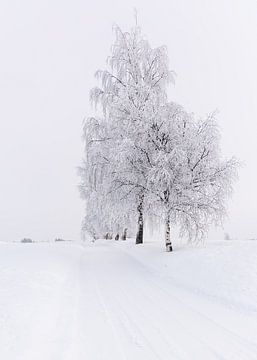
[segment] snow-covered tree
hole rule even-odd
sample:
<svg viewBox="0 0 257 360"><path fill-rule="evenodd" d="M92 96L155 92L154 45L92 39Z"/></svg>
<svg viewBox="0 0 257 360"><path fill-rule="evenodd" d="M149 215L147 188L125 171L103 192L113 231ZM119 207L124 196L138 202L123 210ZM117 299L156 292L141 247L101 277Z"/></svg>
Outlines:
<svg viewBox="0 0 257 360"><path fill-rule="evenodd" d="M112 173L112 184L114 191L122 188L125 198L131 194L135 199L134 208L138 213L138 227L136 243L143 243L143 218L146 194L147 173L149 169L148 158L149 147L148 140L148 133L153 120L158 114L160 106L166 102L166 85L173 80L173 75L168 66L168 59L166 47L151 48L148 42L142 35L140 27L136 26L129 32L122 32L119 26L115 28L116 39L112 47L111 55L108 59L109 70L97 71L96 76L101 82L101 87L95 87L91 92L91 99L95 106L101 105L106 121L111 129L111 136L113 143L112 165L114 162L116 171Z"/></svg>
<svg viewBox="0 0 257 360"><path fill-rule="evenodd" d="M100 87L93 88L90 94L91 101L100 112L100 117L88 118L84 125L85 153L84 162L80 170L82 180L80 190L87 203L84 226L95 237L111 233L118 239L129 230L132 234L136 217L138 225L136 243L143 243L144 214L162 216L165 222L165 241L167 251L172 251L171 238L171 223L180 225L181 235L187 235L190 241L202 238L206 233L210 223L221 221L225 214L225 200L232 190L232 183L236 176L237 162L233 158L227 161L222 161L219 146L220 135L215 116L211 115L206 119L199 121L177 104L167 101L166 87L173 79L173 73L169 70L167 51L165 47L151 48L148 42L142 35L140 28L136 26L129 32L122 32L119 26L115 28L115 39L108 62L108 70L97 70L96 76L100 82Z"/></svg>
<svg viewBox="0 0 257 360"><path fill-rule="evenodd" d="M125 229L131 229L132 219L134 215L130 208L131 199L122 198L122 192L113 187L113 177L116 171L115 163L113 157L114 151L114 141L109 134L108 124L104 120L93 118L88 118L84 125L85 157L79 171L81 178L80 191L81 195L86 201L86 214L83 223L84 230L90 233L95 238L102 237L108 233L110 235L119 233L124 234Z"/></svg>
<svg viewBox="0 0 257 360"><path fill-rule="evenodd" d="M182 107L174 103L168 103L162 110L159 120L153 128L152 139L156 149L152 162L153 166L149 174L147 187L154 195L156 199L156 205L162 213L165 220L165 239L167 251L172 251L170 229L171 231L171 223L180 225L182 235L187 234L189 240L201 239L206 233L211 222L219 223L226 213L225 208L226 197L231 194L233 182L237 174L238 162L233 158L224 162L221 158L219 142L220 138L220 132L214 114L201 121L196 121L192 115L185 112Z"/></svg>

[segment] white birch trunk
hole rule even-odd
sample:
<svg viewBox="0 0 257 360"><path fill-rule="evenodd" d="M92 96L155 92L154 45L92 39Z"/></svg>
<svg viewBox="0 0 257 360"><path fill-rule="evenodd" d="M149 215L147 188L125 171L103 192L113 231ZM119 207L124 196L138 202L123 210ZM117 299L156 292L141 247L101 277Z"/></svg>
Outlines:
<svg viewBox="0 0 257 360"><path fill-rule="evenodd" d="M171 238L170 229L170 216L171 215L167 214L165 224L165 240L166 250L167 252L171 252L172 250Z"/></svg>

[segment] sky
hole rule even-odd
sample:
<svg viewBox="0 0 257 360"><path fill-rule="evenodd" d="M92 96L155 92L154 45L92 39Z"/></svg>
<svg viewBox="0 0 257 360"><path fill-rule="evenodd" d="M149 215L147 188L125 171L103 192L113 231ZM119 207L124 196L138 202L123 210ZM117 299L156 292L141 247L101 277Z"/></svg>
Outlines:
<svg viewBox="0 0 257 360"><path fill-rule="evenodd" d="M257 238L257 140L257 0L161 0L157 1L85 0L1 0L0 9L0 240L15 241L27 236L39 241L51 240L57 237L79 240L84 204L79 197L77 169L83 156L82 123L84 118L93 114L88 95L90 88L97 84L94 74L97 69L107 67L105 62L114 38L113 24L117 24L125 31L134 25L134 7L138 13L138 21L152 46L167 45L171 67L176 73L176 84L169 89L169 99L180 103L201 118L218 108L218 120L222 135L222 150L225 158L235 155L242 163L233 198L228 203L228 217L222 230L212 231L210 236L223 236L224 231L236 238Z"/></svg>

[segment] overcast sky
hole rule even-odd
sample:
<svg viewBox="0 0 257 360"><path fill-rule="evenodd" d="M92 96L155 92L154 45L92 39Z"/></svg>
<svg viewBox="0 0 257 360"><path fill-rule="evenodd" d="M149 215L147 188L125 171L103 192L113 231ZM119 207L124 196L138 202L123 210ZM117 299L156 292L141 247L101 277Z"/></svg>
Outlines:
<svg viewBox="0 0 257 360"><path fill-rule="evenodd" d="M82 119L92 114L88 99L89 89L96 84L93 73L99 68L104 68L113 38L112 26L115 22L125 30L134 24L133 7L137 7L139 22L152 46L167 45L170 57L170 66L177 74L175 87L169 89L170 100L175 100L197 115L202 116L219 108L219 121L222 131L222 147L225 158L234 154L244 163L233 199L229 204L229 219L224 225L224 230L239 238L257 237L257 33L257 0L160 0L156 1L86 0L1 0L0 7L0 240L17 240L28 235L36 240L50 240L56 237L79 239L84 205L80 199L77 189L78 179L76 169L82 159Z"/></svg>

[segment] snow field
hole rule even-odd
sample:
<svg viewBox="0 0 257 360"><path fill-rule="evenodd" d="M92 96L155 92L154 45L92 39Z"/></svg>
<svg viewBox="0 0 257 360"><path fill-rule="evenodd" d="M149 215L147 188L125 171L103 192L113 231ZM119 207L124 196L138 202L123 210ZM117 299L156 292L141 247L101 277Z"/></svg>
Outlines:
<svg viewBox="0 0 257 360"><path fill-rule="evenodd" d="M163 244L156 241L137 246L131 241L120 241L100 240L93 243L87 243L83 246L62 243L28 244L0 243L0 358L7 360L60 360L82 359L99 360L121 360L125 359L170 360L176 359L189 360L225 359L230 360L257 360L257 267L256 263L257 249L257 241L222 241L209 243L200 247L175 248L173 253L163 252Z"/></svg>

